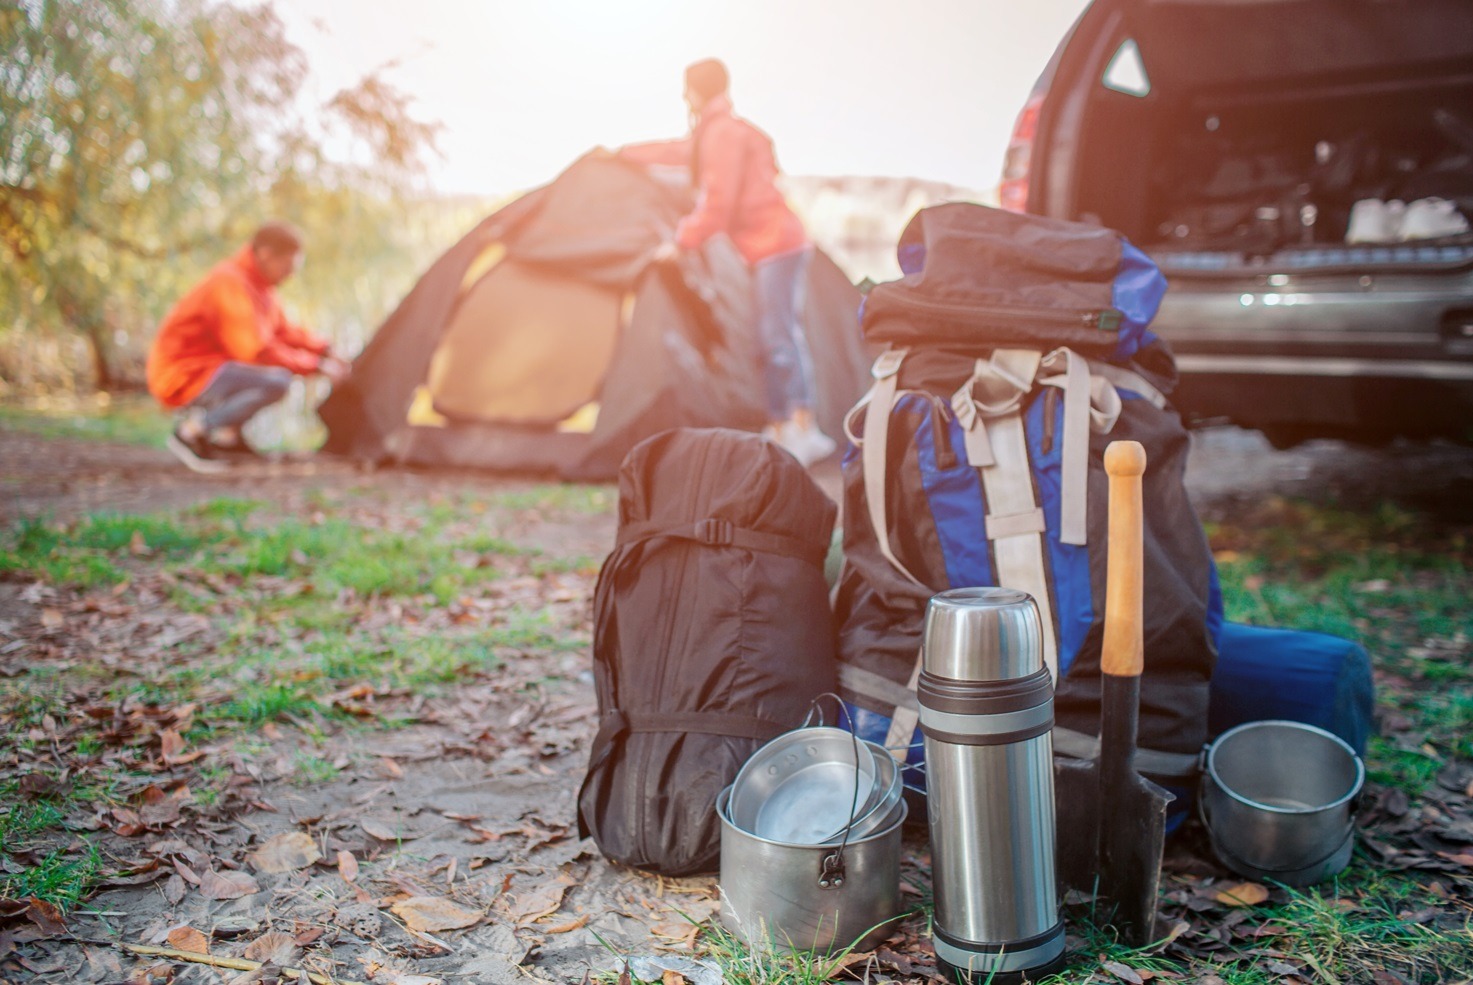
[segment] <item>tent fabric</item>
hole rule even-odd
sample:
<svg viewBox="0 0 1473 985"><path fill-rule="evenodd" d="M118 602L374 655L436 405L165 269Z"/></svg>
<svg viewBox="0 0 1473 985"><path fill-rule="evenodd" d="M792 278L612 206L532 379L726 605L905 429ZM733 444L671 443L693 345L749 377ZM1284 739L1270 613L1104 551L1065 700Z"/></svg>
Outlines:
<svg viewBox="0 0 1473 985"><path fill-rule="evenodd" d="M750 272L732 244L720 236L676 264L648 265L647 258L689 209L691 192L652 177L642 168L616 158L588 155L557 178L488 217L432 264L354 362L353 375L319 409L330 434L324 450L369 462L549 473L576 480L612 479L629 448L653 434L675 427L727 427L757 431L764 423L760 349L755 326ZM827 434L840 436L843 416L864 391L871 359L858 329L859 292L821 252L810 263L806 324L818 391L816 417ZM568 427L573 416L594 426Z"/></svg>

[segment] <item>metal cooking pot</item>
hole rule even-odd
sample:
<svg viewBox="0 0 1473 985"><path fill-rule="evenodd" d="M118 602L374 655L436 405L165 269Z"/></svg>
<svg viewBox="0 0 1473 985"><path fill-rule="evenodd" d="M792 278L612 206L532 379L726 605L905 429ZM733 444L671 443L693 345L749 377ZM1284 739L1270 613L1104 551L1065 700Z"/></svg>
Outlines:
<svg viewBox="0 0 1473 985"><path fill-rule="evenodd" d="M738 773L731 787L730 817L740 829L779 843L816 845L839 840L850 821L852 811L868 806L877 770L873 749L843 729L820 726L800 728L780 735L753 753Z"/></svg>
<svg viewBox="0 0 1473 985"><path fill-rule="evenodd" d="M794 845L777 843L743 831L733 823L728 808L733 787L727 787L715 802L722 825L720 860L721 922L731 932L753 946L766 941L778 949L829 952L853 945L862 950L885 937L899 914L899 870L905 803L898 800L891 823L882 830L842 846Z"/></svg>
<svg viewBox="0 0 1473 985"><path fill-rule="evenodd" d="M1272 720L1243 724L1221 735L1208 749L1198 804L1216 855L1229 869L1253 879L1271 879L1292 886L1307 886L1331 877L1348 865L1354 842L1353 814L1365 777L1365 766L1347 743L1323 729L1297 722Z"/></svg>
<svg viewBox="0 0 1473 985"><path fill-rule="evenodd" d="M896 804L902 799L903 791L899 766L886 750L878 744L861 740L871 751L876 767L876 775L869 801L856 812L848 829L847 836L850 840L861 838L887 827L893 817ZM837 835L826 840L827 844L837 844L846 836L842 830Z"/></svg>

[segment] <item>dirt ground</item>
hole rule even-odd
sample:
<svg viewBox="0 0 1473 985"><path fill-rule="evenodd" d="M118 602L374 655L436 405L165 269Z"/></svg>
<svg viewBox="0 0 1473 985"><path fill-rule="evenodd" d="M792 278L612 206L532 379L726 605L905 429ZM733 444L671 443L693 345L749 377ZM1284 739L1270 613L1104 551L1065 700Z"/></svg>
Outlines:
<svg viewBox="0 0 1473 985"><path fill-rule="evenodd" d="M508 479L465 473L423 473L401 470L366 472L348 463L326 457L252 468L247 475L201 476L186 471L165 451L137 446L49 438L0 431L0 525L29 515L65 518L90 511L133 512L156 511L232 494L268 500L313 489L370 483L414 495L446 489L494 489L507 487ZM1409 444L1373 449L1331 441L1314 441L1286 451L1274 450L1260 434L1227 427L1196 432L1186 481L1199 511L1207 519L1229 514L1236 506L1274 494L1356 507L1388 500L1454 522L1473 520L1473 448L1442 444ZM833 461L818 466L814 475L833 498L840 498L840 476ZM611 524L602 543L606 547L612 538Z"/></svg>
<svg viewBox="0 0 1473 985"><path fill-rule="evenodd" d="M69 923L77 942L49 944L25 966L31 981L121 982L139 963L106 943L120 941L169 946L171 930L209 928L219 951L274 931L284 960L344 978L384 983L574 981L618 964L602 942L639 955L691 938L692 924L716 910L714 880L660 880L603 862L590 841L579 841L572 818L595 709L586 651L530 657L501 678L477 681L415 707L412 726L362 733L334 778L311 786L290 780L286 764L306 739L295 730L266 725L262 735L283 765L237 764L240 774L253 776L236 814L194 827L187 840L159 834L131 848L138 885L115 885L92 898ZM63 519L89 512L160 512L224 496L246 496L294 509L314 490L372 487L386 500L417 500L449 492L531 488L530 480L401 471L365 472L343 462L316 460L256 466L220 478L191 475L163 452L145 448L0 433L0 525L39 515ZM1363 450L1326 442L1277 453L1256 435L1227 429L1199 433L1187 482L1205 518L1222 518L1266 496L1285 495L1352 505L1390 499L1461 523L1473 515L1473 450L1441 446ZM613 509L601 515L509 517L496 535L549 552L603 557L613 541ZM467 931L413 931L413 913L379 908L385 895L454 899L484 917ZM247 868L248 854L309 828L319 862L274 873ZM227 900L199 890L202 872L213 858L230 858L252 874L258 891ZM0 617L19 635L44 603L19 582L0 582ZM179 982L227 982L240 973L187 964L173 966ZM567 575L568 604L586 604L594 589L591 574ZM838 495L837 466L817 473L827 491ZM519 686L534 677L544 683L534 704Z"/></svg>

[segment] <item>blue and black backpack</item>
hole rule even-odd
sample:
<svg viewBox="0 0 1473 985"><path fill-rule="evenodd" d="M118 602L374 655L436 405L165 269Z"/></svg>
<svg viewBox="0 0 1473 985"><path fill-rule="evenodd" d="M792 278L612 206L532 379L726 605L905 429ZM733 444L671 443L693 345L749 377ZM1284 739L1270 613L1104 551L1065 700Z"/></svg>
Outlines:
<svg viewBox="0 0 1473 985"><path fill-rule="evenodd" d="M841 688L862 734L921 759L915 688L924 609L931 595L952 587L998 585L1029 591L1044 615L1046 661L1055 677L1055 753L1089 759L1097 746L1107 527L1105 448L1113 439L1143 443L1149 463L1144 478L1144 651L1137 767L1153 780L1178 788L1192 781L1208 729L1209 691L1224 617L1211 551L1182 482L1190 438L1167 398L1176 380L1175 362L1164 342L1146 329L1166 289L1166 280L1150 259L1113 230L957 203L921 210L908 225L898 247L904 278L874 287L866 300L862 322L866 339L889 346L873 366L874 384L846 421L852 446L844 461L844 565L836 591Z"/></svg>

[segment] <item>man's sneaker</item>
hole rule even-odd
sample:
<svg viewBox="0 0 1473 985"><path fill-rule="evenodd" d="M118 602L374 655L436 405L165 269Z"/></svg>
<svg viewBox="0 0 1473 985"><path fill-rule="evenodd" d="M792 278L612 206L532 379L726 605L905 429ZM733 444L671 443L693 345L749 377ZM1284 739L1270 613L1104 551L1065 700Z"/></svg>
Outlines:
<svg viewBox="0 0 1473 985"><path fill-rule="evenodd" d="M166 447L188 468L195 472L203 474L218 474L228 470L228 465L217 457L217 452L212 448L203 434L188 438L177 429L166 439Z"/></svg>
<svg viewBox="0 0 1473 985"><path fill-rule="evenodd" d="M1404 241L1430 239L1458 235L1469 231L1469 223L1452 201L1435 197L1430 197L1411 202L1407 206L1399 228L1399 238Z"/></svg>
<svg viewBox="0 0 1473 985"><path fill-rule="evenodd" d="M1399 237L1406 206L1399 199L1387 202L1376 199L1364 199L1354 203L1351 210L1345 241L1350 244L1381 244L1395 242Z"/></svg>
<svg viewBox="0 0 1473 985"><path fill-rule="evenodd" d="M265 461L267 457L246 441L244 437L237 433L233 438L225 441L210 440L209 445L209 450L218 456L232 460L244 462L255 461Z"/></svg>

